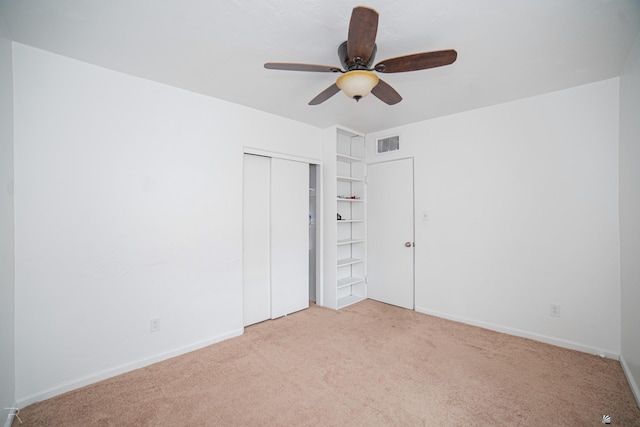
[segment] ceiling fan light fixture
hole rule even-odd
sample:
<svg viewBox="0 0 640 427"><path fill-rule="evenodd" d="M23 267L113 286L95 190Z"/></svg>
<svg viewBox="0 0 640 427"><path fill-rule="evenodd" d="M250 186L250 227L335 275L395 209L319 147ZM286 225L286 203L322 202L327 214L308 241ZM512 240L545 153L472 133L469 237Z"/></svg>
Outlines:
<svg viewBox="0 0 640 427"><path fill-rule="evenodd" d="M336 84L347 96L356 100L356 101L368 95L378 83L379 79L377 75L370 71L362 70L354 70L345 73L339 76L336 82Z"/></svg>

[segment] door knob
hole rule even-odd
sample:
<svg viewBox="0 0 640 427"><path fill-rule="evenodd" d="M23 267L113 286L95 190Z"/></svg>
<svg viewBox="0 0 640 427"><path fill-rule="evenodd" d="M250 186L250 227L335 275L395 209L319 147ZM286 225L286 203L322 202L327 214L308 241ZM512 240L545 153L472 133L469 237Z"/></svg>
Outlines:
<svg viewBox="0 0 640 427"><path fill-rule="evenodd" d="M407 247L411 247L412 246L411 242L406 242L405 245Z"/></svg>

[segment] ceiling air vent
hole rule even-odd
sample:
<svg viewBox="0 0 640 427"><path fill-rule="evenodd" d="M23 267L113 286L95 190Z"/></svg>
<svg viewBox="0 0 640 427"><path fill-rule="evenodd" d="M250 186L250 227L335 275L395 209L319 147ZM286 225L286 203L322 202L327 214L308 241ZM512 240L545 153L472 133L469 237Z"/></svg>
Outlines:
<svg viewBox="0 0 640 427"><path fill-rule="evenodd" d="M399 135L383 138L377 139L377 153L380 154L389 152L399 150Z"/></svg>

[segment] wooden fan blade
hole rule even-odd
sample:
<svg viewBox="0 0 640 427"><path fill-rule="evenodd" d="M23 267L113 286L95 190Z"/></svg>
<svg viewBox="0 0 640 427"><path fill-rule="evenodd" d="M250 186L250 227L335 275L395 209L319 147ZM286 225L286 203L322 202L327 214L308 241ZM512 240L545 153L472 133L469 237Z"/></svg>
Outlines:
<svg viewBox="0 0 640 427"><path fill-rule="evenodd" d="M414 71L448 65L456 61L458 53L454 50L439 51L420 53L384 60L379 63L374 67L376 71L383 73L392 73Z"/></svg>
<svg viewBox="0 0 640 427"><path fill-rule="evenodd" d="M400 102L402 98L396 90L394 89L387 83L381 79L380 79L377 85L372 89L371 93L384 102L389 105L394 105Z"/></svg>
<svg viewBox="0 0 640 427"><path fill-rule="evenodd" d="M319 65L311 64L289 63L265 63L264 66L267 69L282 70L297 71L320 72L341 72L341 69L333 66Z"/></svg>
<svg viewBox="0 0 640 427"><path fill-rule="evenodd" d="M347 50L350 62L356 58L360 58L362 64L366 64L370 57L374 48L378 24L378 13L373 9L360 6L354 8L352 14L349 27L347 45Z"/></svg>
<svg viewBox="0 0 640 427"><path fill-rule="evenodd" d="M334 82L334 84L330 86L322 92L319 94L308 103L308 105L317 105L327 100L340 91L340 89Z"/></svg>

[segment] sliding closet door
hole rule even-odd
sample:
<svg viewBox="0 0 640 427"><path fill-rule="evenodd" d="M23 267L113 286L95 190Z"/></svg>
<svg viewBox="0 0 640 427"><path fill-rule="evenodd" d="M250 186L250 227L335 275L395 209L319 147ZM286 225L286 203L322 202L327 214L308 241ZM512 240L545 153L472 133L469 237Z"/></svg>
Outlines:
<svg viewBox="0 0 640 427"><path fill-rule="evenodd" d="M243 208L243 286L244 326L246 326L266 320L271 317L270 273L270 187L270 158L244 154Z"/></svg>
<svg viewBox="0 0 640 427"><path fill-rule="evenodd" d="M309 165L305 163L272 158L271 163L271 299L271 318L276 318L309 307L308 263L309 237L308 231L309 223Z"/></svg>

